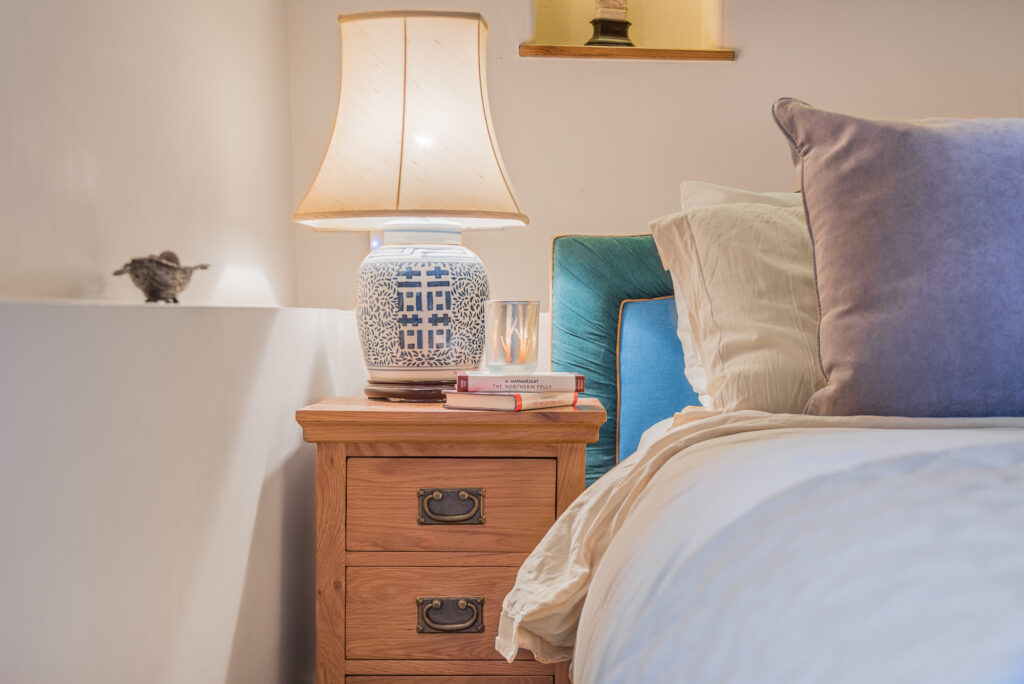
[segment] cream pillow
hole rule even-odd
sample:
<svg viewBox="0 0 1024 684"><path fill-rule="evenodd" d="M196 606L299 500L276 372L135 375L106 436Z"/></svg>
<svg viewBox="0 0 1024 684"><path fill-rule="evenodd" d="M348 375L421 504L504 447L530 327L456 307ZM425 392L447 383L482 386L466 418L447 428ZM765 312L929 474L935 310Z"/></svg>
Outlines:
<svg viewBox="0 0 1024 684"><path fill-rule="evenodd" d="M743 202L699 207L657 219L650 224L662 260L671 273L680 315L687 316L707 381L705 407L730 411L750 409L779 413L801 413L810 395L824 384L817 358L817 303L810 241L802 207Z"/></svg>
<svg viewBox="0 0 1024 684"><path fill-rule="evenodd" d="M793 207L802 206L800 194L794 193L761 193L697 181L683 181L680 186L682 209L687 210L720 204L751 203ZM677 335L680 340L684 356L684 374L691 386L698 395L702 405L706 407L711 407L711 398L708 391L707 373L696 342L682 298L676 296L678 326ZM675 291L680 291L673 272L672 276Z"/></svg>
<svg viewBox="0 0 1024 684"><path fill-rule="evenodd" d="M693 181L685 181L680 184L681 198L681 206L684 211L709 206L724 204L746 203L765 204L784 207L802 207L802 196L796 192L771 192L763 193L728 187L705 182Z"/></svg>

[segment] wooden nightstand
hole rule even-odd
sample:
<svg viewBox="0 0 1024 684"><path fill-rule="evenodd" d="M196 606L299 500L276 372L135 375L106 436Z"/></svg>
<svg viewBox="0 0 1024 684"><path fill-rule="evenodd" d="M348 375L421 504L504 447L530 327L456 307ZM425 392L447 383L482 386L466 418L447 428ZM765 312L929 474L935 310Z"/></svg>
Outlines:
<svg viewBox="0 0 1024 684"><path fill-rule="evenodd" d="M584 399L575 407L519 412L461 411L445 409L438 404L396 404L357 398L338 398L319 402L296 412L307 442L317 443L316 608L318 683L331 684L567 684L567 667L540 664L523 656L513 664L505 663L493 648L502 599L513 584L519 566L558 516L584 489L585 443L595 441L606 415L598 400Z"/></svg>

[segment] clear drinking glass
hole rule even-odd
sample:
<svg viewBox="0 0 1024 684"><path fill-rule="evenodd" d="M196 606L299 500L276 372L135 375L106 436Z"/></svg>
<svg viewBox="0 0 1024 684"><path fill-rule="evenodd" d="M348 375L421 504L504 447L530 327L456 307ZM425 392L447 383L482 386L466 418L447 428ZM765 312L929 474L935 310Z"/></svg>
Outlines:
<svg viewBox="0 0 1024 684"><path fill-rule="evenodd" d="M484 362L487 370L493 373L512 374L522 374L535 372L537 365L537 356L540 302L535 300L529 301L490 300L485 303L485 323L486 329Z"/></svg>

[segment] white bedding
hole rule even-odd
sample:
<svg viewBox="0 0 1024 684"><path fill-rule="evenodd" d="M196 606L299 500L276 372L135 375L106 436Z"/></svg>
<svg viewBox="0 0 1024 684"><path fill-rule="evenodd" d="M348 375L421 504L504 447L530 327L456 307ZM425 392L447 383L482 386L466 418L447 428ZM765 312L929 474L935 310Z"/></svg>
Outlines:
<svg viewBox="0 0 1024 684"><path fill-rule="evenodd" d="M575 652L575 682L837 682L890 681L1008 682L1024 676L1024 419L901 419L777 416L747 411L723 416L698 411L648 430L637 453L588 490L559 520L524 565L505 603L496 647L508 658L522 645L544 660L565 660Z"/></svg>

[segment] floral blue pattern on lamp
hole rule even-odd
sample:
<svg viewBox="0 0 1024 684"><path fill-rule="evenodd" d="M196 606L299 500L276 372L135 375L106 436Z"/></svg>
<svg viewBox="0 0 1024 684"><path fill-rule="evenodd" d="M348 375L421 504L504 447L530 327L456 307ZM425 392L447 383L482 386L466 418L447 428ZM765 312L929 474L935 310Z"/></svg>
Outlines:
<svg viewBox="0 0 1024 684"><path fill-rule="evenodd" d="M375 379L375 371L404 371L401 379L414 380L426 369L434 376L440 371L472 370L480 365L484 344L483 307L490 291L483 263L473 252L459 245L414 245L385 245L373 251L361 265L357 280L357 319L363 354L371 379ZM389 379L399 379L395 374L389 374Z"/></svg>
<svg viewBox="0 0 1024 684"><path fill-rule="evenodd" d="M484 343L484 302L489 296L484 265L474 253L460 246L462 229L495 229L529 224L516 199L502 161L488 107L485 80L487 24L478 12L369 11L339 17L342 80L347 83L340 96L333 131L319 170L293 218L317 230L381 230L384 244L370 255L359 269L356 306L359 334L369 374L366 396L399 401L444 401L446 390L454 389L455 371L475 369L480 365Z"/></svg>

